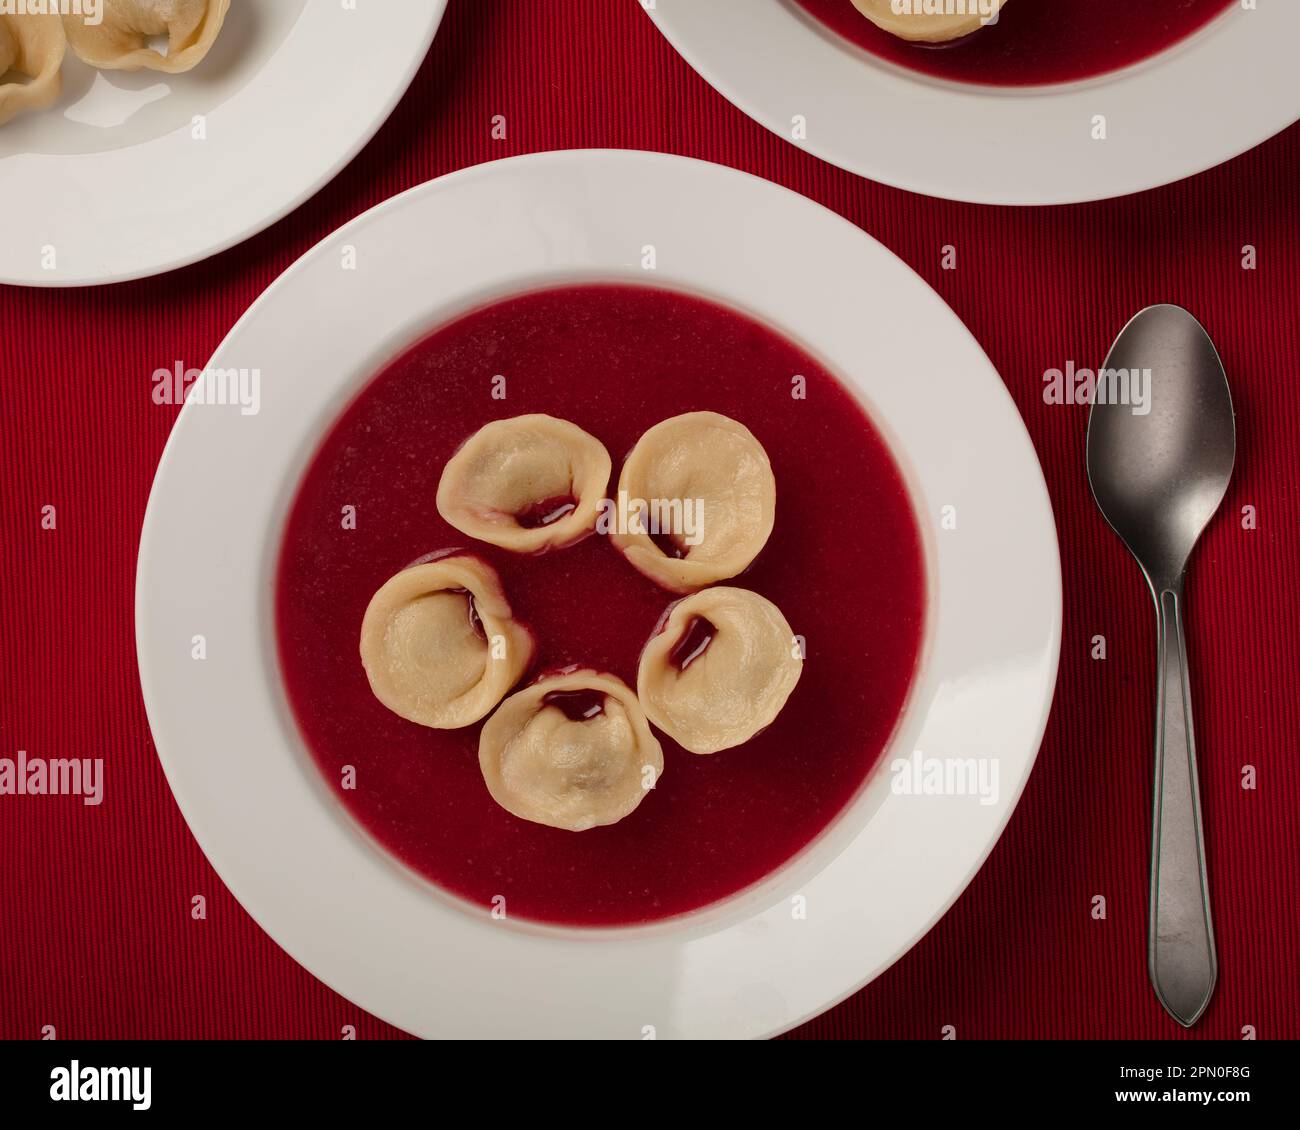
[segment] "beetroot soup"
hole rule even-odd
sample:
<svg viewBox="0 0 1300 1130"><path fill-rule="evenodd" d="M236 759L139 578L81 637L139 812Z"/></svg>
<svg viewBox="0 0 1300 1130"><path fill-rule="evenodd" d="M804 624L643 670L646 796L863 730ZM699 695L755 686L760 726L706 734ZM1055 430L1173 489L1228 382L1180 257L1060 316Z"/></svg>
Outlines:
<svg viewBox="0 0 1300 1130"><path fill-rule="evenodd" d="M694 910L745 889L783 864L827 827L861 789L895 730L917 666L925 617L926 582L920 532L900 472L880 435L852 395L809 355L763 324L706 300L649 288L592 285L534 292L494 303L432 332L375 376L334 424L311 461L289 512L277 576L276 625L284 684L307 747L344 807L383 847L427 879L486 910L503 895L510 915L570 925L640 924ZM601 533L540 555L517 554L466 538L442 519L434 500L444 466L466 439L490 421L538 412L566 419L601 440L613 460L611 494L627 454L647 429L670 416L697 411L719 412L743 424L768 452L777 485L774 531L750 569L723 583L755 591L775 603L807 646L802 676L773 724L742 745L705 756L689 753L661 732L663 776L635 810L616 824L573 833L520 819L492 801L478 762L480 723L458 729L432 730L391 713L373 694L358 653L361 622L373 594L399 570L442 549L463 548L495 567L515 615L536 637L537 653L515 690L539 674L575 664L611 673L635 688L639 655L675 595L639 573ZM343 766L355 767L355 788L343 788Z"/></svg>
<svg viewBox="0 0 1300 1130"><path fill-rule="evenodd" d="M956 40L934 44L913 43L885 32L860 13L850 0L792 0L834 32L883 59L937 77L961 82L1008 86L1037 85L1068 82L1111 72L1153 56L1180 42L1232 6L1232 0L1161 0L1157 3L1136 3L1132 0L1008 0L997 22Z"/></svg>

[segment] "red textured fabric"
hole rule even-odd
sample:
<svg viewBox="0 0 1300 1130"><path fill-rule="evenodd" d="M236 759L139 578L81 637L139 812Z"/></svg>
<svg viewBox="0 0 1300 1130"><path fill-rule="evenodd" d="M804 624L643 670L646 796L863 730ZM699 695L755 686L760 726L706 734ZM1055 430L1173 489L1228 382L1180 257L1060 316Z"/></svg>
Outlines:
<svg viewBox="0 0 1300 1130"><path fill-rule="evenodd" d="M1216 997L1191 1037L1298 1036L1300 925L1295 831L1300 792L1297 504L1300 500L1300 254L1295 223L1300 128L1190 182L1125 200L1050 210L997 209L928 200L844 174L766 132L728 104L679 59L632 0L567 0L562 7L519 0L453 0L429 60L381 134L330 187L267 233L215 259L160 279L83 292L4 290L0 320L0 756L104 757L107 801L93 809L72 798L0 798L0 1037L35 1038L49 1025L62 1037L336 1037L350 1023L362 1038L400 1035L328 990L273 945L223 888L185 828L154 754L137 683L131 613L137 540L148 489L176 410L152 404L150 373L178 361L200 367L247 305L298 256L351 217L409 186L476 162L541 149L599 146L665 150L743 168L832 207L889 246L934 286L980 339L1011 390L1035 442L1055 506L1065 573L1064 643L1058 695L1038 765L1005 836L959 903L917 947L863 992L798 1031L802 1037L937 1037L951 1024L959 1037L1184 1037L1160 1009L1146 980L1145 945L1154 664L1153 610L1135 566L1094 509L1083 472L1086 408L1044 405L1041 374L1068 361L1094 366L1129 315L1156 300L1183 303L1201 318L1223 353L1239 417L1238 470L1222 511L1192 563L1189 622L1208 852L1221 970ZM190 898L207 896L207 921L190 919ZM958 248L958 270L940 269L941 247ZM42 506L57 506L57 531L41 530ZM1258 270L1242 270L1242 246L1258 248ZM492 140L494 114L507 116L508 140ZM1105 635L1107 659L1090 659L1090 638ZM1106 920L1091 917L1095 895L1107 898ZM1257 529L1242 528L1244 506L1255 507ZM1256 768L1257 789L1241 787L1246 765Z"/></svg>

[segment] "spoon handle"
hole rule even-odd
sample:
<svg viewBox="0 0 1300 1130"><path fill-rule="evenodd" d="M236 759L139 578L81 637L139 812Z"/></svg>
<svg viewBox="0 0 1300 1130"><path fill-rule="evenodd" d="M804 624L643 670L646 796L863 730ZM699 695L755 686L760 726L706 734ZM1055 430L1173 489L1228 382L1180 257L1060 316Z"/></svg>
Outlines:
<svg viewBox="0 0 1300 1130"><path fill-rule="evenodd" d="M1184 1026L1191 1027L1205 1010L1217 979L1217 964L1206 877L1204 849L1186 647L1182 618L1182 586L1161 589L1157 598L1159 642L1157 711L1149 941L1149 971L1156 993L1165 1009Z"/></svg>

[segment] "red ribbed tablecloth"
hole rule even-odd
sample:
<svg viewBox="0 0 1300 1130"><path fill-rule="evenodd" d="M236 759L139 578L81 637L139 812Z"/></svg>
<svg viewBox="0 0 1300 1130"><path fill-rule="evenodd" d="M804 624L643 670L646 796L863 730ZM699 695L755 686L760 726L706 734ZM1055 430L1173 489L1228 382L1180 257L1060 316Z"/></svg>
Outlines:
<svg viewBox="0 0 1300 1130"><path fill-rule="evenodd" d="M1083 473L1086 408L1044 404L1044 370L1097 364L1126 318L1149 302L1175 301L1194 311L1218 343L1231 381L1239 428L1237 475L1192 565L1189 626L1208 858L1221 970L1216 996L1192 1037L1298 1036L1300 912L1297 860L1300 784L1297 506L1300 502L1300 237L1297 233L1300 128L1190 182L1115 202L1041 210L998 209L929 200L843 174L755 125L695 76L631 0L453 0L430 56L396 113L358 159L316 198L265 234L207 262L149 282L74 292L3 289L0 304L0 757L104 757L105 803L87 808L75 798L0 797L0 1037L176 1037L319 1037L400 1035L324 987L273 944L224 889L187 831L155 757L137 682L132 621L136 545L151 479L177 410L153 404L151 374L178 361L200 368L240 313L296 258L345 221L402 189L467 165L524 152L577 146L663 150L732 165L793 188L851 219L902 257L945 298L983 344L1013 394L1038 450L1055 508L1065 570L1064 641L1057 698L1038 763L1006 834L958 904L918 946L868 988L798 1031L798 1035L938 1038L949 1024L959 1037L1181 1037L1147 984L1145 946L1154 672L1153 610L1135 565L1095 511ZM943 245L957 247L959 270L940 269ZM207 920L190 917L193 895L207 896ZM42 530L44 506L57 506L57 531ZM508 118L508 139L492 139L495 114ZM1106 637L1106 659L1090 658L1095 635ZM1257 269L1242 269L1245 246L1257 249Z"/></svg>

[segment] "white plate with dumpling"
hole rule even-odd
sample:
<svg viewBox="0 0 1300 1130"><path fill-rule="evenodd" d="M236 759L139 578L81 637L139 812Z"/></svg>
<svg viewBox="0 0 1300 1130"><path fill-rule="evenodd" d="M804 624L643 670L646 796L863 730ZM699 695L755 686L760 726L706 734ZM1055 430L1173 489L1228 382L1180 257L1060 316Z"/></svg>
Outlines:
<svg viewBox="0 0 1300 1130"><path fill-rule="evenodd" d="M1152 28L1187 11L1190 4L1139 5L1120 0L855 0L641 0L642 7L684 59L722 95L775 134L841 168L883 183L931 196L988 204L1025 205L1061 204L1116 197L1174 182L1236 157L1300 119L1300 84L1295 80L1294 46L1300 39L1300 4L1286 0L1249 4L1222 0L1210 22L1197 26L1215 0L1190 0L1200 10L1183 39L1173 35L1163 48ZM1030 79L1015 72L1021 58L1036 59L1048 19L1062 24L1047 53L1070 61L1080 20L1107 18L1112 27L1097 39L1114 53L1116 66L1049 68ZM1030 19L1036 22L1022 57L1007 44ZM942 61L963 55L988 61L985 73L975 64L962 69ZM1124 50L1126 37L1150 37L1151 53ZM992 76L995 68L1009 68L1005 78Z"/></svg>
<svg viewBox="0 0 1300 1130"><path fill-rule="evenodd" d="M515 158L451 174L384 203L333 234L265 291L218 349L209 371L258 367L265 377L259 412L190 399L161 460L141 534L135 623L143 694L159 757L191 831L238 901L293 958L357 1005L420 1037L761 1038L825 1010L878 975L928 931L975 875L1005 827L1032 769L1052 701L1061 633L1061 578L1052 511L1033 448L997 372L956 316L905 264L842 218L783 188L730 169L672 156L624 151L565 151ZM884 753L822 834L750 887L692 912L627 926L553 925L459 898L409 868L352 819L298 727L277 640L280 550L296 517L298 486L321 446L379 382L374 374L433 328L460 325L493 299L592 281L668 295L686 292L741 311L806 349L870 410L899 466L924 548L927 610L922 657ZM835 594L807 584L765 591L745 565L769 534L792 529L790 448L771 466L752 432L715 414L673 414L648 387L647 418L673 418L613 446L630 491L655 491L681 460L706 473L703 494L749 507L701 576L660 568L637 536L614 551L596 536L572 545L590 499L620 481L600 438L550 417L514 415L432 460L419 422L411 455L389 447L349 457L372 472L416 462L430 489L381 484L359 508L362 528L421 541L438 512L480 548L414 559L403 543L343 613L337 570L312 553L295 555L307 587L326 598L317 621L336 631L339 666L364 697L373 727L350 724L349 691L322 699L325 720L370 761L358 771L371 782L408 739L410 723L451 728L492 713L456 757L414 734L415 771L398 782L410 794L430 771L471 782L435 827L487 835L477 850L448 848L459 864L474 854L496 882L495 837L532 835L547 852L577 842L643 851L657 882L680 882L664 855L696 857L703 830L674 821L673 784L697 772L705 790L747 754L743 742L849 659L843 649L804 661L789 652L792 608L845 609ZM502 546L512 570L561 567L588 548L608 577L653 588L647 609L669 609L660 633L622 679L574 664L511 687L542 638L516 632L511 616L538 613L476 556ZM898 766L918 752L993 767L991 793L897 789ZM716 637L701 661L677 682L664 662L667 642L704 616ZM573 497L550 526L545 557L506 517L559 490ZM356 470L326 489L319 529L347 568L371 551L334 534ZM734 671L752 688L750 716L712 710L710 686ZM431 683L412 665L432 630L441 655L475 676ZM867 485L838 479L841 464L824 469L827 536L853 505L826 495ZM422 376L420 400L435 422L464 403L435 382ZM577 617L623 627L619 609L588 601L561 611L560 632ZM361 248L366 286L347 286L336 265L343 245ZM597 775L578 796L557 757L573 754ZM504 644L502 668L492 668L464 613ZM731 825L759 796L721 797L717 814ZM808 801L798 780L770 800L777 814ZM843 717L856 718L875 689L853 685ZM750 367L736 365L739 412L752 400ZM571 741L592 715L591 695L605 703L592 737ZM848 576L872 577L871 563L841 552ZM608 739L620 755L596 764L589 743ZM778 764L798 758L784 737L773 748ZM547 477L555 464L572 468L557 488ZM826 447L801 445L810 469ZM575 386L560 366L557 396ZM520 463L532 488L514 493ZM609 407L607 435L624 413Z"/></svg>
<svg viewBox="0 0 1300 1130"><path fill-rule="evenodd" d="M9 205L0 211L0 282L36 286L87 286L151 276L207 258L261 231L305 201L350 161L391 113L427 53L446 0L398 0L353 4L324 0L51 0L63 14L0 14L0 176Z"/></svg>

